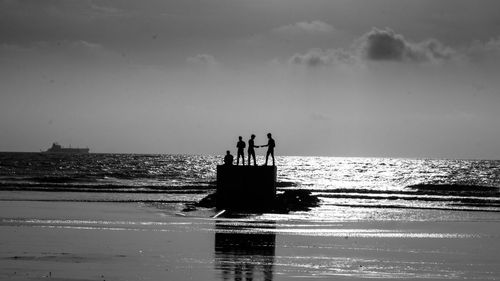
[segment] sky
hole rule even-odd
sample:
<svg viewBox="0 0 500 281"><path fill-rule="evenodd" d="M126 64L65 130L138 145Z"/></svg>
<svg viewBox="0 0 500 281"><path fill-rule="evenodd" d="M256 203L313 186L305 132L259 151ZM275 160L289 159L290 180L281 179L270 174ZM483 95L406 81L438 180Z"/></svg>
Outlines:
<svg viewBox="0 0 500 281"><path fill-rule="evenodd" d="M257 134L256 144L266 144L266 133L271 132L277 142L276 155L463 158L500 159L500 1L493 0L213 0L0 0L0 151L41 151L57 141L64 146L89 147L93 153L140 153L223 154L228 148L234 152L238 135L246 139L252 134Z"/></svg>

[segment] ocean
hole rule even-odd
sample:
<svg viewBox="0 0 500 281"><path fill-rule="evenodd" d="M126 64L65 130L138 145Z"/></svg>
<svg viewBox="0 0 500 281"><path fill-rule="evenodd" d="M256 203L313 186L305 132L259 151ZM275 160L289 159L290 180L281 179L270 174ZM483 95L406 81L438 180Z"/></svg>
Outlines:
<svg viewBox="0 0 500 281"><path fill-rule="evenodd" d="M418 159L390 158L365 158L277 156L278 176L278 192L290 189L309 190L320 199L320 206L303 215L313 219L330 218L337 215L340 207L373 212L396 214L397 210L422 209L500 212L500 161L494 160ZM0 200L38 200L96 202L138 202L158 205L173 204L181 209L184 204L198 201L215 191L216 165L222 163L222 156L193 155L89 154L74 155L33 153L0 153ZM263 158L259 157L258 162L263 164ZM391 212L378 212L382 210L394 210ZM47 191L52 195L47 200Z"/></svg>

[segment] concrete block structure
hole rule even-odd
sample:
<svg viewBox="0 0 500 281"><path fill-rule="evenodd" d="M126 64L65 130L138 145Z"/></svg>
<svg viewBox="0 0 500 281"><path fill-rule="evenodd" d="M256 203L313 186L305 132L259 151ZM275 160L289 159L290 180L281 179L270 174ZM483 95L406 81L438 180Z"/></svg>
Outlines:
<svg viewBox="0 0 500 281"><path fill-rule="evenodd" d="M277 170L275 166L245 166L219 165L217 168L217 178L216 205L218 209L223 209L249 211L262 211L272 209L274 205L276 196L276 188Z"/></svg>

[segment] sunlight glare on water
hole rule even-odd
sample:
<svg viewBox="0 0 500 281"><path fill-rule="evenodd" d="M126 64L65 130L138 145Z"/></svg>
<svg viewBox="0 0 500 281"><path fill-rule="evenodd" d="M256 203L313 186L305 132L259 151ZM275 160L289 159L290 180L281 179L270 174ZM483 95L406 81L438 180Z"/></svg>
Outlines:
<svg viewBox="0 0 500 281"><path fill-rule="evenodd" d="M500 186L500 162L492 160L414 159L391 158L277 156L278 174L277 179L278 192L293 189L309 190L320 198L321 206L312 212L319 215L324 211L330 212L331 206L343 207L444 209L500 211L500 198L498 190ZM6 190L24 190L34 192L28 195L9 193L7 198L39 198L39 191L60 192L53 196L54 200L137 201L180 202L197 201L215 190L216 166L222 162L222 156L206 155L146 155L124 154L95 154L70 156L29 153L0 153L0 192ZM416 184L449 185L449 189L417 189L408 187ZM257 162L261 163L265 160L260 155ZM481 186L490 187L482 191ZM82 192L77 194L72 191Z"/></svg>

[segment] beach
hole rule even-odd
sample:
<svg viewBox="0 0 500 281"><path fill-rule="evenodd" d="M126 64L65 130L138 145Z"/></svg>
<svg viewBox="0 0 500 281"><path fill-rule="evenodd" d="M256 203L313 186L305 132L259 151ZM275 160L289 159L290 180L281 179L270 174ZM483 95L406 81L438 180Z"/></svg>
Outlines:
<svg viewBox="0 0 500 281"><path fill-rule="evenodd" d="M335 207L331 217L318 217L315 210L288 215L264 214L230 218L221 217L214 219L215 209L202 209L192 212L182 212L183 203L161 204L110 202L78 202L27 200L18 198L2 200L0 204L0 279L6 280L246 280L354 280L367 278L418 280L500 280L500 244L500 215L496 212L469 212L442 210L371 209L367 208ZM1 198L13 198L6 192L2 192ZM46 193L49 200L52 193Z"/></svg>
<svg viewBox="0 0 500 281"><path fill-rule="evenodd" d="M408 280L500 280L500 0L446 0L434 1L364 0L260 0L154 0L0 0L0 280L27 281L161 281Z"/></svg>

